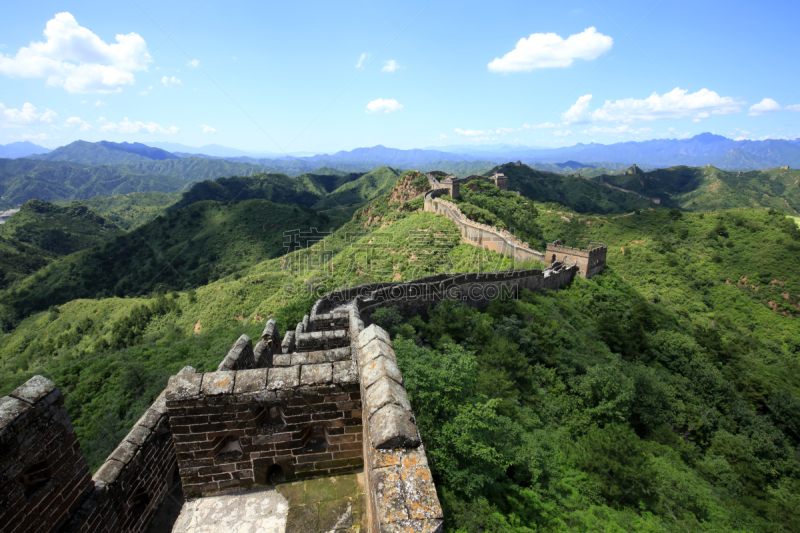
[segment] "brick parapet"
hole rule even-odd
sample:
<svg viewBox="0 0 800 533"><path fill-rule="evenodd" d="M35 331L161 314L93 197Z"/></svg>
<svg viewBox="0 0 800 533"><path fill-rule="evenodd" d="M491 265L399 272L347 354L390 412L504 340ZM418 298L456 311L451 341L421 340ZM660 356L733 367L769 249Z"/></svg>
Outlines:
<svg viewBox="0 0 800 533"><path fill-rule="evenodd" d="M360 384L363 401L365 480L367 489L369 530L373 533L387 533L399 531L438 532L443 529L443 516L424 449L402 379L389 335L375 324L364 330L357 308L353 306L351 317L358 325L356 345L360 374Z"/></svg>
<svg viewBox="0 0 800 533"><path fill-rule="evenodd" d="M363 465L361 395L355 363L349 359L335 362L175 376L171 378L166 397L184 492L189 498L232 488L241 488L268 483L276 466L287 479L352 472Z"/></svg>
<svg viewBox="0 0 800 533"><path fill-rule="evenodd" d="M92 490L91 477L66 410L62 394L51 381L41 376L35 376L7 396L0 399L0 522L5 533L55 532Z"/></svg>
<svg viewBox="0 0 800 533"><path fill-rule="evenodd" d="M429 191L424 198L424 211L441 214L450 218L459 229L464 239L473 244L488 248L519 261L531 260L544 261L546 256L542 253L531 248L529 244L519 239L508 231L474 221L465 216L455 203L439 198L443 193L433 194L439 191Z"/></svg>

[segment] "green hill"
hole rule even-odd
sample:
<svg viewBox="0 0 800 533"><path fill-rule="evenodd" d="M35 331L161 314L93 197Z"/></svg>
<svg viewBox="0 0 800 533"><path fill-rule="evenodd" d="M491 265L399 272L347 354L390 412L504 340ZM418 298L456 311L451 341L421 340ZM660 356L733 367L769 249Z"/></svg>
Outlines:
<svg viewBox="0 0 800 533"><path fill-rule="evenodd" d="M0 209L16 207L32 199L38 199L46 201L67 201L144 191L152 191L169 193L181 190L188 184L184 178L134 172L122 166L101 166L89 167L73 163L38 161L27 159L0 159Z"/></svg>
<svg viewBox="0 0 800 533"><path fill-rule="evenodd" d="M526 165L517 166L509 164L497 168L509 178L509 191L519 191L522 195L539 202L549 202L561 204L583 213L621 213L656 206L653 202L635 195L612 189L588 179L535 170Z"/></svg>
<svg viewBox="0 0 800 533"><path fill-rule="evenodd" d="M84 205L78 204L63 207L38 200L32 200L22 205L21 209L0 226L0 290L14 281L34 272L58 257L64 256L110 240L124 234L116 225L94 212Z"/></svg>
<svg viewBox="0 0 800 533"><path fill-rule="evenodd" d="M401 173L389 167L381 167L352 180L350 180L329 193L312 206L315 210L332 210L336 212L343 209L346 213L348 207L361 205L387 193L392 187Z"/></svg>
<svg viewBox="0 0 800 533"><path fill-rule="evenodd" d="M13 307L20 316L79 298L141 295L157 290L171 290L201 286L211 281L242 270L260 261L286 254L284 231L313 227L322 232L337 227L342 221L306 209L275 204L264 200L247 200L241 202L225 203L206 201L193 204L183 209L170 212L104 244L60 259L15 286L0 297L4 303Z"/></svg>
<svg viewBox="0 0 800 533"><path fill-rule="evenodd" d="M45 154L29 156L33 159L52 161L61 161L89 165L105 165L127 163L141 161L175 159L179 157L163 150L138 143L118 143L102 141L96 143L78 140L73 142L68 145L59 147Z"/></svg>
<svg viewBox="0 0 800 533"><path fill-rule="evenodd" d="M679 166L647 172L639 171L635 174L631 174L603 177L607 182L651 197L667 198L674 206L691 211L703 211L744 207L770 207L796 214L800 208L800 188L798 184L800 170L776 169L761 171L736 172L724 171L714 167L691 167Z"/></svg>
<svg viewBox="0 0 800 533"><path fill-rule="evenodd" d="M180 196L178 193L146 192L137 192L107 197L98 197L80 200L80 203L84 204L125 230L133 229L153 219L157 216L166 212L167 208L179 200Z"/></svg>

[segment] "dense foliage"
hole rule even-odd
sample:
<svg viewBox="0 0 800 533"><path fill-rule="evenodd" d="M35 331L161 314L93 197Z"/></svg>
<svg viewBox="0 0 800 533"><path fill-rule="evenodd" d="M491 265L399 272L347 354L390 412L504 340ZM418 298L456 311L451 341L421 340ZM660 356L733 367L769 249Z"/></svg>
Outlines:
<svg viewBox="0 0 800 533"><path fill-rule="evenodd" d="M107 197L97 197L80 201L105 218L111 221L124 230L130 230L146 223L164 213L168 207L177 201L181 195L177 193L145 192L139 192Z"/></svg>
<svg viewBox="0 0 800 533"><path fill-rule="evenodd" d="M125 233L111 222L83 205L75 204L63 207L39 200L31 200L23 205L21 209L0 226L0 290L8 287L11 283L32 273L59 257L103 243Z"/></svg>
<svg viewBox="0 0 800 533"><path fill-rule="evenodd" d="M15 308L19 317L79 298L141 295L160 290L186 289L200 286L248 267L257 262L282 255L289 251L284 233L299 228L316 228L323 232L338 226L343 221L306 209L275 204L264 200L250 200L237 203L199 202L177 211L173 211L104 244L58 260L0 295L0 302ZM303 247L306 240L295 242L294 247Z"/></svg>

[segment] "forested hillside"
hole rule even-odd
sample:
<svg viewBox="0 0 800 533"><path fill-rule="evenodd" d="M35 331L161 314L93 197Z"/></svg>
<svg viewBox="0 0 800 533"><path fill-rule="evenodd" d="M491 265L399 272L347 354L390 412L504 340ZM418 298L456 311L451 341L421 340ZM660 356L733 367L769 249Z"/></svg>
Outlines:
<svg viewBox="0 0 800 533"><path fill-rule="evenodd" d="M731 172L712 167L699 168L680 166L632 174L603 177L608 183L652 197L658 197L671 200L672 205L691 211L704 211L742 207L769 207L788 211L796 214L800 208L800 187L798 183L800 171L785 169L776 169L760 171Z"/></svg>
<svg viewBox="0 0 800 533"><path fill-rule="evenodd" d="M570 205L538 201L479 182L462 189L461 208L505 228L519 227L528 239L585 247L591 240L608 244L608 267L590 280L578 279L562 290L521 294L519 300L498 301L482 312L447 301L416 317L402 317L390 306L372 317L390 332L446 517L447 532L501 533L612 531L773 533L800 530L800 322L800 229L784 210L756 208L693 212L656 205L583 178L553 180L521 166L505 173L536 196L562 198ZM262 179L234 178L209 189L229 196L225 202L202 200L168 212L127 234L56 261L6 292L0 305L0 325L11 331L0 337L0 394L5 394L36 373L54 380L65 394L67 408L92 468L96 468L163 388L169 375L189 363L202 371L214 369L239 334L259 335L265 319L275 317L283 332L307 313L317 296L335 288L377 281L408 280L436 272L469 272L509 269L509 259L464 243L448 218L420 211L427 179L408 171L385 190L377 176L302 181L311 195L356 190L360 201L380 192L347 221L261 199L233 201L235 194L274 194ZM285 255L283 229L334 229L323 241Z"/></svg>
<svg viewBox="0 0 800 533"><path fill-rule="evenodd" d="M234 203L203 201L156 218L152 221L106 243L59 260L0 294L0 302L14 309L19 317L79 298L92 298L136 296L158 291L185 289L201 286L232 273L239 272L260 261L282 255L292 248L285 246L284 232L300 228L316 228L322 232L338 227L343 221L306 209L275 204L264 200L248 200Z"/></svg>
<svg viewBox="0 0 800 533"><path fill-rule="evenodd" d="M135 228L153 219L157 216L166 212L167 208L179 200L181 194L175 193L149 192L139 192L107 197L98 197L80 200L80 203L87 205L94 211L111 221L121 228L128 230Z"/></svg>
<svg viewBox="0 0 800 533"><path fill-rule="evenodd" d="M73 163L38 161L27 159L0 159L0 209L16 207L32 199L48 201L67 201L144 191L169 192L179 191L189 184L183 177L173 177L133 171L123 166L100 166L90 167Z"/></svg>
<svg viewBox="0 0 800 533"><path fill-rule="evenodd" d="M0 226L0 290L5 288L15 281L35 272L56 258L105 242L125 233L113 223L94 212L84 205L78 204L62 207L38 200L31 200L23 205L21 209Z"/></svg>

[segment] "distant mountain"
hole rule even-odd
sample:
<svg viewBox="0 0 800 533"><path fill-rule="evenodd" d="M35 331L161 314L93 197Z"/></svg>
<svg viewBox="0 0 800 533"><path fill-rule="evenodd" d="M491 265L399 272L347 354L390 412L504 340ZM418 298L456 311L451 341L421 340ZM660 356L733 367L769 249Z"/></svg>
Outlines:
<svg viewBox="0 0 800 533"><path fill-rule="evenodd" d="M4 145L0 145L0 158L19 158L26 157L37 154L44 154L50 152L50 150L35 144L28 141L24 141L22 142L15 142Z"/></svg>
<svg viewBox="0 0 800 533"><path fill-rule="evenodd" d="M199 147L195 147L184 145L179 143L163 142L150 142L146 145L178 154L204 155L212 157L238 157L243 156L257 158L277 158L284 157L284 154L277 152L257 152L245 151L216 144L210 144Z"/></svg>
<svg viewBox="0 0 800 533"><path fill-rule="evenodd" d="M126 165L89 166L59 161L40 161L24 158L17 159L0 159L0 210L16 207L32 199L39 199L47 201L66 201L143 191L177 192L192 183L182 176L159 175L155 173L130 168ZM150 162L155 163L167 163L170 161Z"/></svg>
<svg viewBox="0 0 800 533"><path fill-rule="evenodd" d="M30 158L48 161L63 161L88 165L99 165L118 164L152 160L180 159L176 155L161 149L152 147L139 143L116 143L105 141L94 143L83 141L76 141L65 146L60 147L46 154L33 156Z"/></svg>

